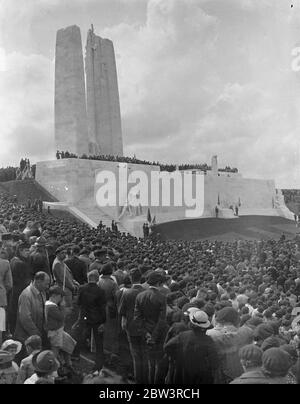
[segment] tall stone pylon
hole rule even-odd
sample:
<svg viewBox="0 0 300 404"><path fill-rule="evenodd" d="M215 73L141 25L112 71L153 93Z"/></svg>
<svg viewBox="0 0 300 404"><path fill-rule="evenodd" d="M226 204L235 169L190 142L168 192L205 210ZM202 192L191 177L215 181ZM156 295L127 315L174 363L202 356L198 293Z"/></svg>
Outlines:
<svg viewBox="0 0 300 404"><path fill-rule="evenodd" d="M86 48L85 66L86 72L87 110L88 119L89 149L90 153L119 156L123 156L123 146L120 107L116 64L114 48L112 41L95 35L93 26L88 32Z"/></svg>
<svg viewBox="0 0 300 404"><path fill-rule="evenodd" d="M85 84L82 45L81 35L79 27L74 25L58 31L56 39L55 78L55 138L57 151L68 151L76 154L80 156L83 154L88 154L88 132L86 107Z"/></svg>

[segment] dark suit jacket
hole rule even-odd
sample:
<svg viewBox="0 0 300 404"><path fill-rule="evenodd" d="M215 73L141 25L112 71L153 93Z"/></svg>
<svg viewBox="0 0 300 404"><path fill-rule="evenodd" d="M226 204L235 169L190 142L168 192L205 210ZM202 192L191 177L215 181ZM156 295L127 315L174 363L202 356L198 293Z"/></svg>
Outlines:
<svg viewBox="0 0 300 404"><path fill-rule="evenodd" d="M205 332L199 331L196 329L192 329L187 331L182 332L167 342L164 347L166 353L175 360L176 372L178 377L177 382L184 384L213 384L214 380L214 376L219 364L217 349L215 344L211 337L206 336Z"/></svg>
<svg viewBox="0 0 300 404"><path fill-rule="evenodd" d="M65 260L65 263L71 271L74 278L80 285L87 283L87 275L86 264L81 260L77 257L72 257L72 258Z"/></svg>
<svg viewBox="0 0 300 404"><path fill-rule="evenodd" d="M157 343L161 341L164 336L162 336L162 332L165 332L166 328L166 297L160 293L158 289L150 287L147 290L137 295L134 314L134 319L137 323L140 329L151 334L153 340Z"/></svg>
<svg viewBox="0 0 300 404"><path fill-rule="evenodd" d="M78 303L80 311L80 319L86 317L87 323L91 325L102 324L106 321L106 300L104 291L96 284L92 283L89 283L84 285L80 286L79 290Z"/></svg>
<svg viewBox="0 0 300 404"><path fill-rule="evenodd" d="M136 298L139 294L146 290L140 285L134 285L129 289L124 290L120 301L119 312L120 316L125 317L127 321L127 325L126 329L130 336L137 336L141 335L141 330L138 329L138 326L134 320L134 313Z"/></svg>

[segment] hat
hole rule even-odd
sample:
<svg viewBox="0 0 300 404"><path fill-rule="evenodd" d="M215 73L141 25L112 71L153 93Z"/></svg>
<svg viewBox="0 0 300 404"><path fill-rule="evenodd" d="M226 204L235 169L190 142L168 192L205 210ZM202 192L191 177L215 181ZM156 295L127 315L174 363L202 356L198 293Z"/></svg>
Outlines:
<svg viewBox="0 0 300 404"><path fill-rule="evenodd" d="M159 283L163 282L164 278L160 272L159 272L153 271L155 272L150 273L147 279L147 283L151 286L156 285L158 283Z"/></svg>
<svg viewBox="0 0 300 404"><path fill-rule="evenodd" d="M240 359L248 362L255 366L261 366L262 362L262 358L263 352L258 346L253 344L248 344L250 345L246 345L239 350L239 355Z"/></svg>
<svg viewBox="0 0 300 404"><path fill-rule="evenodd" d="M263 371L269 375L274 377L279 376L286 376L287 373L292 364L290 356L286 351L280 348L271 348L263 353L262 362L263 360Z"/></svg>
<svg viewBox="0 0 300 404"><path fill-rule="evenodd" d="M216 320L217 322L222 324L229 323L234 325L238 325L237 324L239 320L239 316L237 310L231 307L225 307L218 311L216 315Z"/></svg>
<svg viewBox="0 0 300 404"><path fill-rule="evenodd" d="M210 326L210 322L207 315L204 311L199 310L193 311L195 310L192 310L189 315L190 322L195 326L196 326L200 328L206 329Z"/></svg>
<svg viewBox="0 0 300 404"><path fill-rule="evenodd" d="M17 348L16 354L17 354L21 351L22 347L22 343L21 342L10 339L4 341L1 347L2 352L3 351L6 351L9 346L15 345Z"/></svg>
<svg viewBox="0 0 300 404"><path fill-rule="evenodd" d="M6 373L7 370L10 374L12 367L13 369L12 360L12 355L8 352L4 351L0 351L0 362L1 372Z"/></svg>
<svg viewBox="0 0 300 404"><path fill-rule="evenodd" d="M194 313L195 312L199 311L199 308L195 307L189 307L185 312L184 310L184 314L190 316L190 314Z"/></svg>
<svg viewBox="0 0 300 404"><path fill-rule="evenodd" d="M5 365L12 366L12 355L6 351L2 350L0 350L0 365Z"/></svg>
<svg viewBox="0 0 300 404"><path fill-rule="evenodd" d="M104 264L100 272L103 275L112 275L113 271L113 267L111 262L108 262Z"/></svg>
<svg viewBox="0 0 300 404"><path fill-rule="evenodd" d="M255 341L256 340L264 340L273 335L274 335L274 330L271 324L265 323L258 325L254 331L253 336Z"/></svg>
<svg viewBox="0 0 300 404"><path fill-rule="evenodd" d="M272 335L264 340L261 346L262 351L264 351L264 352L271 348L278 347L280 346L279 339Z"/></svg>
<svg viewBox="0 0 300 404"><path fill-rule="evenodd" d="M47 241L46 240L44 237L38 237L36 240L36 246L46 246Z"/></svg>
<svg viewBox="0 0 300 404"><path fill-rule="evenodd" d="M61 246L57 248L55 252L56 255L60 254L61 252L66 251L66 247L65 246Z"/></svg>
<svg viewBox="0 0 300 404"><path fill-rule="evenodd" d="M59 366L58 362L55 357L55 356L52 351L48 350L46 350L40 352L33 356L32 360L32 364L33 364L35 370L41 373L51 373L57 370Z"/></svg>
<svg viewBox="0 0 300 404"><path fill-rule="evenodd" d="M280 348L287 352L290 356L291 356L292 360L297 360L298 358L298 356L297 351L295 347L289 344L283 344L285 345L281 345Z"/></svg>

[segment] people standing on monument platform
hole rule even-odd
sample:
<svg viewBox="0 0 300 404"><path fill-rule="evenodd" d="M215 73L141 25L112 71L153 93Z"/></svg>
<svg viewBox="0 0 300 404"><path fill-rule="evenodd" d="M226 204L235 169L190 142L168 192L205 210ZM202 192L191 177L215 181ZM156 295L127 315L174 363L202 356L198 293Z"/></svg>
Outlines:
<svg viewBox="0 0 300 404"><path fill-rule="evenodd" d="M217 205L216 204L215 210L216 218L218 218L219 214L219 209Z"/></svg>
<svg viewBox="0 0 300 404"><path fill-rule="evenodd" d="M236 204L235 209L235 215L238 216L239 216L239 208Z"/></svg>

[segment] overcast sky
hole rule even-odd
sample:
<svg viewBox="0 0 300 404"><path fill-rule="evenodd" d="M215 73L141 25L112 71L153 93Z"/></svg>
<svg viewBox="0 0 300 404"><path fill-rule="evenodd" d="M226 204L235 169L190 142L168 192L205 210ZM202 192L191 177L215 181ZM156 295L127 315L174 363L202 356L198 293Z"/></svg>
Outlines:
<svg viewBox="0 0 300 404"><path fill-rule="evenodd" d="M92 22L98 35L113 39L117 62L125 155L131 156L135 153L138 158L168 162L210 162L211 156L217 153L220 165L236 166L245 176L259 178L274 178L278 187L300 187L300 72L292 68L292 51L300 45L300 0L60 0L0 0L0 166L18 163L22 156L27 156L34 162L55 157L54 134L54 58L56 30L74 24L80 26L84 43Z"/></svg>

